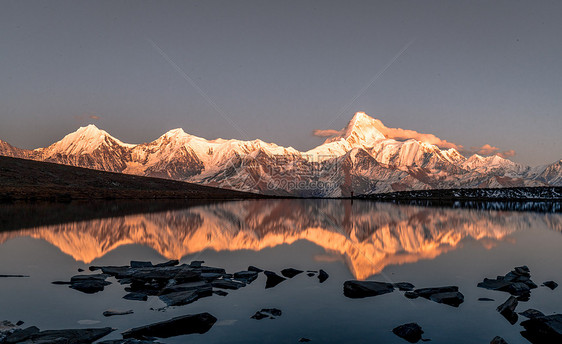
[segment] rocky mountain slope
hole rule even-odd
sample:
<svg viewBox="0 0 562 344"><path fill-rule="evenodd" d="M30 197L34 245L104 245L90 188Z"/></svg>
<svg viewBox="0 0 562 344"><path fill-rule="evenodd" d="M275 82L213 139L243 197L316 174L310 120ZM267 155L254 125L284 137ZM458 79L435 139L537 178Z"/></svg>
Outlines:
<svg viewBox="0 0 562 344"><path fill-rule="evenodd" d="M171 130L152 142L133 145L124 143L92 125L81 128L49 146L32 150L21 150L0 140L0 155L3 155L122 173L172 179L231 189L281 195L335 197L357 194L429 189L558 186L562 185L562 160L550 165L532 168L518 164L497 155L485 157L476 155L466 158L453 148L441 149L435 145L413 139L401 141L386 137L384 127L380 121L360 112L354 116L345 128L319 146L305 152L258 140L249 141L217 139L209 140L186 133L181 129Z"/></svg>

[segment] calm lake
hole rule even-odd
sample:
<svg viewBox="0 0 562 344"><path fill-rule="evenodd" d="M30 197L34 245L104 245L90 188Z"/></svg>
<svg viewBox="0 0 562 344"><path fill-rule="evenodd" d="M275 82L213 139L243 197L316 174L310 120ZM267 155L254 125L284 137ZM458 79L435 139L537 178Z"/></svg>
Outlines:
<svg viewBox="0 0 562 344"><path fill-rule="evenodd" d="M0 205L0 274L25 274L29 278L0 278L0 320L24 321L26 326L34 325L42 329L112 327L118 329L102 340L118 338L124 330L186 314L209 312L219 320L207 333L160 339L164 343L295 343L303 336L315 343L408 343L391 332L393 328L404 323L418 322L432 343L488 343L496 336L502 336L509 344L529 342L520 335L522 317L512 326L495 308L509 297L508 293L478 288L477 284L484 279L506 274L516 266L527 265L538 288L532 290L530 301L518 303L517 312L533 307L548 315L562 311L562 286L553 290L539 285L548 280L562 282L562 218L561 214L425 207L347 200L251 200L203 204L188 203L159 206L156 201L130 205L109 202L84 205L28 206ZM113 283L96 294L88 294L50 282L67 279L92 265L128 265L132 259L158 263L178 258L183 264L202 259L206 265L225 268L230 274L245 269L250 265L277 272L288 267L304 270L324 270L331 276L323 283L302 273L269 289L264 289L266 277L262 274L252 283L225 296L213 295L184 306L168 307L157 297L152 296L145 302L122 299L127 292L112 276L107 280ZM361 299L350 299L343 295L343 282L352 279L364 279L385 282L412 282L417 288L456 285L464 295L464 302L457 308L420 298L408 300L402 291ZM283 315L275 319L254 320L250 318L258 309L281 308ZM109 317L101 315L107 309L132 309L134 314ZM483 297L495 299L490 302L477 301Z"/></svg>

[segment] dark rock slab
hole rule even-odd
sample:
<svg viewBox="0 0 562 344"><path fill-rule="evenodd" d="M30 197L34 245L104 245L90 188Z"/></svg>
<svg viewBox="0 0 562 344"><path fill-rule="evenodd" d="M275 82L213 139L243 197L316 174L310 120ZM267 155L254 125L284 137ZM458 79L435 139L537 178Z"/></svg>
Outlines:
<svg viewBox="0 0 562 344"><path fill-rule="evenodd" d="M78 268L77 271L80 272L84 272L84 269L80 268Z"/></svg>
<svg viewBox="0 0 562 344"><path fill-rule="evenodd" d="M138 268L153 267L153 266L152 262L146 261L131 261L130 263L130 267L133 268Z"/></svg>
<svg viewBox="0 0 562 344"><path fill-rule="evenodd" d="M371 281L363 281L352 280L344 282L344 296L351 298L361 298L381 295L384 294L389 293L394 291L394 286L390 283Z"/></svg>
<svg viewBox="0 0 562 344"><path fill-rule="evenodd" d="M311 340L307 338L303 337L302 337L300 338L299 338L298 342L311 342Z"/></svg>
<svg viewBox="0 0 562 344"><path fill-rule="evenodd" d="M516 323L518 319L518 316L516 312L515 314L515 308L516 308L518 304L518 300L514 296L510 296L504 303L497 307L497 311L505 317L512 325Z"/></svg>
<svg viewBox="0 0 562 344"><path fill-rule="evenodd" d="M324 270L320 269L318 276L319 282L322 283L328 279L329 277L329 276Z"/></svg>
<svg viewBox="0 0 562 344"><path fill-rule="evenodd" d="M538 344L539 343L562 343L562 314L555 314L553 315L536 317L522 322L520 323L526 330L520 333L532 343Z"/></svg>
<svg viewBox="0 0 562 344"><path fill-rule="evenodd" d="M152 340L142 340L130 338L128 339L123 339L109 340L98 342L98 344L158 344L161 342L156 342Z"/></svg>
<svg viewBox="0 0 562 344"><path fill-rule="evenodd" d="M415 299L419 297L420 296L416 293L412 291L408 291L404 293L404 296L410 299Z"/></svg>
<svg viewBox="0 0 562 344"><path fill-rule="evenodd" d="M520 300L529 300L531 289L537 288L537 285L529 278L531 277L529 268L526 266L515 267L515 268L503 276L499 276L495 279L484 278L483 282L478 283L478 287L494 290L507 292L514 296L518 296Z"/></svg>
<svg viewBox="0 0 562 344"><path fill-rule="evenodd" d="M551 290L555 290L553 289L557 288L558 285L559 284L553 281L547 281L542 284L542 285L547 287L551 289Z"/></svg>
<svg viewBox="0 0 562 344"><path fill-rule="evenodd" d="M299 274L303 273L304 271L292 268L288 268L281 270L281 274L285 277L290 278L292 278Z"/></svg>
<svg viewBox="0 0 562 344"><path fill-rule="evenodd" d="M232 280L224 279L218 279L211 282L212 287L222 289L226 289L235 290L246 286L246 284L242 282Z"/></svg>
<svg viewBox="0 0 562 344"><path fill-rule="evenodd" d="M282 311L276 308L265 308L258 311L250 318L254 319L259 320L266 318L274 319L282 315Z"/></svg>
<svg viewBox="0 0 562 344"><path fill-rule="evenodd" d="M254 271L248 271L250 270L246 271L240 271L233 274L233 278L237 280L241 281L247 284L249 284L255 280L258 276L258 272Z"/></svg>
<svg viewBox="0 0 562 344"><path fill-rule="evenodd" d="M223 297L228 295L228 292L226 292L222 290L216 290L212 292L214 293L212 294L220 295L218 296L223 296Z"/></svg>
<svg viewBox="0 0 562 344"><path fill-rule="evenodd" d="M206 294L209 295L212 291L212 285L205 281L198 281L194 282L190 282L170 285L166 287L161 290L160 295L177 292L186 291L191 291L195 290L199 292L200 295Z"/></svg>
<svg viewBox="0 0 562 344"><path fill-rule="evenodd" d="M192 261L189 265L190 267L195 268L200 268L204 262L205 261Z"/></svg>
<svg viewBox="0 0 562 344"><path fill-rule="evenodd" d="M147 301L148 297L146 294L134 292L133 292L126 294L123 298L123 299L139 301Z"/></svg>
<svg viewBox="0 0 562 344"><path fill-rule="evenodd" d="M30 336L23 340L26 343L32 343L75 344L90 344L112 332L112 328L107 327L105 328L75 329L51 330L42 331L34 333Z"/></svg>
<svg viewBox="0 0 562 344"><path fill-rule="evenodd" d="M95 275L78 275L71 277L70 284L70 288L89 294L96 293L100 291L103 291L105 286L112 284L104 279L110 276L106 274L97 274Z"/></svg>
<svg viewBox="0 0 562 344"><path fill-rule="evenodd" d="M312 277L316 275L315 273L307 273L308 278L309 277Z"/></svg>
<svg viewBox="0 0 562 344"><path fill-rule="evenodd" d="M412 291L415 287L412 283L406 282L398 282L393 284L395 288L397 288L401 291Z"/></svg>
<svg viewBox="0 0 562 344"><path fill-rule="evenodd" d="M262 269L258 268L254 266L250 266L246 269L249 271L259 272L258 273L265 271Z"/></svg>
<svg viewBox="0 0 562 344"><path fill-rule="evenodd" d="M429 299L431 295L439 293L458 292L458 287L456 286L445 286L443 287L438 287L422 288L414 290L415 293L419 296L424 298Z"/></svg>
<svg viewBox="0 0 562 344"><path fill-rule="evenodd" d="M124 315L133 314L133 310L107 310L103 312L103 315L106 317L121 315Z"/></svg>
<svg viewBox="0 0 562 344"><path fill-rule="evenodd" d="M267 277L265 289L272 288L276 286L280 283L286 280L286 278L282 277L271 271L265 271L264 273Z"/></svg>
<svg viewBox="0 0 562 344"><path fill-rule="evenodd" d="M25 278L29 277L28 275L12 274L0 274L0 278Z"/></svg>
<svg viewBox="0 0 562 344"><path fill-rule="evenodd" d="M160 295L159 298L168 306L176 306L185 305L193 302L200 298L197 290L189 290L187 291L181 291L170 293L164 295Z"/></svg>
<svg viewBox="0 0 562 344"><path fill-rule="evenodd" d="M494 337L490 343L491 344L508 344L502 337L498 336L497 336L495 337Z"/></svg>
<svg viewBox="0 0 562 344"><path fill-rule="evenodd" d="M435 302L445 304L450 306L457 307L464 302L464 295L461 293L457 291L458 292L449 292L430 294L432 295L428 298L431 300Z"/></svg>
<svg viewBox="0 0 562 344"><path fill-rule="evenodd" d="M167 338L175 336L197 333L202 334L210 330L217 320L215 317L206 312L197 314L180 316L169 320L131 329L122 333L123 338L132 338L143 339L149 337Z"/></svg>
<svg viewBox="0 0 562 344"><path fill-rule="evenodd" d="M24 341L30 338L35 334L39 333L40 332L39 328L35 327L36 326L32 326L24 329L17 329L5 338L5 340L0 342L5 343L19 343Z"/></svg>
<svg viewBox="0 0 562 344"><path fill-rule="evenodd" d="M543 313L535 309L527 309L527 310L517 313L525 317L530 319L538 317L545 316Z"/></svg>
<svg viewBox="0 0 562 344"><path fill-rule="evenodd" d="M483 298L478 298L478 301L495 301L495 300L490 298L482 297Z"/></svg>
<svg viewBox="0 0 562 344"><path fill-rule="evenodd" d="M503 289L508 287L511 283L512 282L504 281L502 278L501 280L495 279L490 279L486 278L476 286L491 290L503 290Z"/></svg>
<svg viewBox="0 0 562 344"><path fill-rule="evenodd" d="M391 331L398 336L402 338L411 343L416 343L421 339L423 332L422 328L418 324L414 323L408 323L398 326Z"/></svg>
<svg viewBox="0 0 562 344"><path fill-rule="evenodd" d="M153 266L158 268L161 267L168 267L175 266L179 264L179 260L172 260L162 263L160 263Z"/></svg>

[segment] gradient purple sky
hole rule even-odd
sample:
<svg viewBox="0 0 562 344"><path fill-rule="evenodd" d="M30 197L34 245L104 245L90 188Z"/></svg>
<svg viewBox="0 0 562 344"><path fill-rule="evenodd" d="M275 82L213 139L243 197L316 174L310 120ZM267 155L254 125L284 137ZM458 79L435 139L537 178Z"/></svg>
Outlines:
<svg viewBox="0 0 562 344"><path fill-rule="evenodd" d="M96 1L3 1L0 5L0 139L22 148L46 146L79 127L91 122L127 143L149 142L172 128L182 127L186 132L208 138L260 139L303 150L313 148L324 140L312 135L314 129L341 129L356 111L364 111L389 127L429 133L467 148L489 144L503 150L516 150L514 161L532 165L550 163L562 158L562 19L562 1L330 1Z"/></svg>

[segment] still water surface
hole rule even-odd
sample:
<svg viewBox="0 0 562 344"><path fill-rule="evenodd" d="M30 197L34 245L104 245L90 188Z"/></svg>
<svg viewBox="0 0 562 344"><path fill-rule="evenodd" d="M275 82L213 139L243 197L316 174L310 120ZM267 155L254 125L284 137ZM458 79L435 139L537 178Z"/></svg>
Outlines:
<svg viewBox="0 0 562 344"><path fill-rule="evenodd" d="M0 274L27 274L29 278L0 278L0 320L25 321L26 325L49 329L111 326L119 330L104 339L120 338L120 332L129 328L164 320L184 314L209 312L219 320L209 332L160 340L164 343L258 343L265 342L296 343L301 336L320 343L407 343L390 331L402 323L418 322L433 343L487 343L498 334L511 343L529 343L518 333L523 329L519 324L511 325L494 309L510 295L475 287L482 278L505 274L515 266L528 265L536 284L549 280L562 281L562 214L434 208L345 200L250 200L174 207L169 209L136 214L128 210L126 215L106 210L120 207L107 203L97 219L95 208L79 219L77 208L58 206L53 210L3 206L0 210L6 230L0 232ZM149 260L156 263L177 258L183 263L203 259L206 265L221 267L232 273L253 265L278 272L287 267L308 270L324 269L331 277L321 285L316 278L301 274L266 291L264 274L247 287L229 292L225 297L214 295L185 306L156 310L165 306L156 296L145 302L123 300L126 291L115 281L102 292L90 295L50 282L67 279L91 265L127 265L130 260ZM419 288L457 284L466 301L456 308L422 299L409 300L399 291L366 299L349 299L342 294L343 282L352 278L392 282L409 281ZM562 312L562 289L533 289L530 301L520 303L516 311L535 308L546 314ZM250 318L259 308L280 308L284 315L274 320L266 319L258 321ZM106 318L101 314L108 309L134 309L134 314ZM29 217L45 216L51 219L40 226L32 226ZM494 298L494 302L477 301L481 297Z"/></svg>

